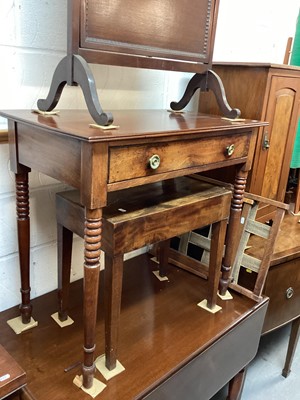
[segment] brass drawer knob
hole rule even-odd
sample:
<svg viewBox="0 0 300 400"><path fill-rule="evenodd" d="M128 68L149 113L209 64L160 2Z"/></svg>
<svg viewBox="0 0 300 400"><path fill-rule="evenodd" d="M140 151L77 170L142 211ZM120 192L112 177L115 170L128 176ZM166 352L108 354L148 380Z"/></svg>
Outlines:
<svg viewBox="0 0 300 400"><path fill-rule="evenodd" d="M226 155L230 157L234 152L235 150L235 146L236 145L232 144L226 147Z"/></svg>
<svg viewBox="0 0 300 400"><path fill-rule="evenodd" d="M291 287L289 287L286 291L286 298L289 299L293 296L294 292L293 288Z"/></svg>
<svg viewBox="0 0 300 400"><path fill-rule="evenodd" d="M154 170L158 168L160 164L160 159L159 155L155 154L151 156L149 160L149 164L150 168Z"/></svg>

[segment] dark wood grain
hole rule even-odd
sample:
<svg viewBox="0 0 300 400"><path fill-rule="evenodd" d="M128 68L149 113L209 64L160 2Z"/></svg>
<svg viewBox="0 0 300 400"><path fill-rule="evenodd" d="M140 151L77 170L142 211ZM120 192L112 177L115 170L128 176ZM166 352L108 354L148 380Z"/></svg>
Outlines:
<svg viewBox="0 0 300 400"><path fill-rule="evenodd" d="M120 329L120 349L119 360L127 367L124 372L106 383L98 371L95 376L108 385L101 397L106 400L130 400L143 397L142 393L159 384L210 346L249 317L264 304L257 304L251 300L237 294L231 302L222 302L222 312L215 316L196 306L197 302L205 296L207 282L184 271L169 267L169 282L159 282L153 275L151 271L156 268L145 255L128 261L125 266ZM16 336L5 322L16 314L16 307L0 314L1 343L23 367L27 373L28 385L38 400L59 400L66 398L82 400L91 398L72 384L73 377L81 371L79 366L65 373L64 369L82 360L81 346L82 342L82 280L71 284L70 313L75 322L72 326L62 329L56 325L50 316L57 308L56 292L49 293L32 301L39 326L32 330ZM103 354L104 347L103 295L99 299L99 311L96 328L97 346L96 355ZM235 356L249 348L246 358L255 353L258 339L255 347L249 346L250 340L242 340L240 353L236 347L223 345L230 351L231 357L230 365L234 365ZM100 279L100 293L103 293L104 279ZM217 380L216 375L214 380L206 380L205 385Z"/></svg>
<svg viewBox="0 0 300 400"><path fill-rule="evenodd" d="M231 199L231 191L220 186L215 186L190 177L183 177L175 179L108 194L108 207L103 209L101 240L102 248L105 252L105 338L105 358L106 366L110 371L116 367L123 270L123 254L157 242L164 242L159 250L160 260L165 263L161 266L160 273L166 269L167 255L168 250L166 246L171 238L200 227L213 224L213 229L211 245L211 256L209 264L208 291L206 296L208 307L213 309L216 304L219 279ZM76 191L66 191L56 194L56 211L59 237L58 248L59 315L64 319L67 314L68 299L63 296L68 295L69 289L71 254L72 248L70 241L71 231L82 237L87 237L89 223L86 219L86 213L84 208L80 203L80 193ZM95 234L88 242L86 248L92 249L92 245L97 246ZM91 297L89 301L88 313L95 306ZM95 285L87 284L85 291L91 296L90 289ZM93 327L86 327L86 332L92 331ZM97 283L94 270L92 278ZM93 265L96 261L93 254Z"/></svg>
<svg viewBox="0 0 300 400"><path fill-rule="evenodd" d="M156 0L146 3L129 0L123 3L115 1L106 1L98 2L93 0L71 1L68 26L70 31L69 40L72 53L83 55L88 62L127 66L177 70L183 71L202 72L201 66L206 65L211 66L211 62L214 43L219 0L193 0L187 8L185 2L168 0L160 1ZM118 26L117 31L114 26Z"/></svg>
<svg viewBox="0 0 300 400"><path fill-rule="evenodd" d="M284 201L289 169L299 113L300 85L300 68L296 66L248 63L216 63L213 70L219 75L223 82L229 103L233 104L241 110L241 117L269 121L270 126L259 129L255 150L252 169L247 186L247 191L275 200ZM201 112L220 114L217 103L210 92L201 94L199 108ZM261 216L265 221L271 218L273 210L270 206L261 211ZM223 175L223 179L230 178L233 172L229 171L227 175ZM269 147L264 145L265 138L269 143Z"/></svg>
<svg viewBox="0 0 300 400"><path fill-rule="evenodd" d="M270 297L270 301L263 328L263 333L266 334L276 329L293 321L293 334L290 338L288 352L283 375L287 376L291 368L292 357L297 345L297 320L299 320L300 294L300 252L299 241L300 239L299 218L290 214L286 214L283 220L279 234L275 244L275 248L270 263L270 268L267 277L263 293ZM264 250L264 242L253 235L249 242L250 247L247 251L247 253L256 257L262 257ZM250 274L245 271L241 271L244 272L241 277L245 285L253 288L256 277L255 273ZM292 288L294 294L288 298L286 292Z"/></svg>
<svg viewBox="0 0 300 400"><path fill-rule="evenodd" d="M6 376L8 377L0 381L0 397L1 399L16 391L20 389L27 384L26 373L7 351L0 344L0 376L4 378Z"/></svg>
<svg viewBox="0 0 300 400"><path fill-rule="evenodd" d="M56 116L43 116L25 110L1 112L9 121L10 153L12 157L12 169L15 174L22 173L27 175L30 167L79 189L81 202L85 208L86 221L88 225L101 217L102 208L106 205L108 192L161 181L215 168L222 168L228 165L238 165L236 180L246 179L253 154L253 143L257 127L268 124L250 120L236 121L194 113L186 113L182 114L170 113L165 110L144 110L116 111L120 128L116 130L105 130L89 127L91 119L87 111L65 111ZM133 179L131 172L136 167L127 163L127 151L121 152L124 167L129 175L116 182L109 183L109 176L115 173L115 164L110 165L110 154L116 147L135 148L139 146L144 155L142 176ZM97 237L93 243L88 243L89 236L85 236L84 244L85 250L85 277L87 282L91 282L91 291L86 287L89 302L95 294L95 273L94 266L98 265L98 250L101 239ZM157 168L151 173L145 173L145 165L150 164L146 149L152 148L154 141L161 149L167 144L173 149L168 155L174 162L170 164L166 158L162 157L162 164L171 166L160 172ZM239 214L233 201L232 206L230 235L227 237L228 249L232 248L237 237ZM96 308L94 303L85 315L85 326L94 326ZM27 252L28 236L27 232L20 231L19 243L24 245L24 249L20 248L20 254ZM226 149L236 140L238 157L230 155ZM93 352L92 337L85 334L85 345L89 352ZM215 152L207 145L216 146L219 139L224 146L225 157L220 147ZM180 155L181 148L186 148L187 164ZM226 273L230 270L231 256L226 256ZM89 253L90 246L95 247L95 260ZM201 163L198 154L204 154L206 163ZM90 356L86 355L86 366L91 367ZM235 190L233 199L240 198L242 194ZM29 288L25 279L21 290ZM21 263L21 269L25 271L27 263ZM197 146L186 145L194 140ZM224 288L229 283L226 276Z"/></svg>

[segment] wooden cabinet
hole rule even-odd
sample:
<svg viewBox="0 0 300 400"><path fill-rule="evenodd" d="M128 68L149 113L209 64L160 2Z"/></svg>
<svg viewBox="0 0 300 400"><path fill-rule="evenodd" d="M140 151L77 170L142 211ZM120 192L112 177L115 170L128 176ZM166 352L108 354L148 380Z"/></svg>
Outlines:
<svg viewBox="0 0 300 400"><path fill-rule="evenodd" d="M299 317L300 291L300 248L294 249L294 253L289 255L287 261L281 262L280 258L272 261L266 282L264 292L264 294L270 298L270 301L266 317L263 328L263 333L267 333Z"/></svg>
<svg viewBox="0 0 300 400"><path fill-rule="evenodd" d="M241 117L261 120L269 122L269 126L259 129L251 175L248 181L248 191L275 200L284 201L286 187L297 124L300 112L299 106L300 98L300 68L292 66L264 64L215 64L213 69L222 79L226 92L228 102L241 110ZM219 114L219 110L214 97L209 93L201 93L199 107L200 111L213 114ZM267 209L263 213L267 215Z"/></svg>

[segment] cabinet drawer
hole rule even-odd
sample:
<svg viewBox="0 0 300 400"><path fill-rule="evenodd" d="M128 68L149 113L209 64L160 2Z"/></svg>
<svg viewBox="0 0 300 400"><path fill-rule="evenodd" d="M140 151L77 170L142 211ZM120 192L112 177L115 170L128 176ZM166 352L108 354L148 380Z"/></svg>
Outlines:
<svg viewBox="0 0 300 400"><path fill-rule="evenodd" d="M118 146L110 148L109 171L109 177L108 182L112 183L125 180L143 177L155 174L166 173L170 171L174 171L200 167L207 164L219 163L246 157L247 157L249 147L250 133L239 135L231 135L209 138L189 140L180 140L167 143L150 144L138 145ZM155 169L151 169L149 159L155 155L159 156L158 167ZM232 154L228 154L228 147L234 148Z"/></svg>
<svg viewBox="0 0 300 400"><path fill-rule="evenodd" d="M269 306L263 328L263 333L265 333L287 323L300 315L300 258L296 258L296 259L271 267L268 274L264 292L264 294L270 298Z"/></svg>

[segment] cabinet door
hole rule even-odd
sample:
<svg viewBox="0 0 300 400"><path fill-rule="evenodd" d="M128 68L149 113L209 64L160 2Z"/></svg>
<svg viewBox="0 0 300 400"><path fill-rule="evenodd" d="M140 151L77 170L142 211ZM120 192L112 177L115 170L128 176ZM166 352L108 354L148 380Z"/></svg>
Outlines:
<svg viewBox="0 0 300 400"><path fill-rule="evenodd" d="M258 160L253 170L254 174L251 183L250 191L275 200L284 201L284 199L292 152L296 131L296 125L299 114L300 84L300 79L291 77L273 76L271 82L266 114L264 119L270 123L269 127L265 127L260 138L260 142L256 150L258 153Z"/></svg>

